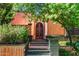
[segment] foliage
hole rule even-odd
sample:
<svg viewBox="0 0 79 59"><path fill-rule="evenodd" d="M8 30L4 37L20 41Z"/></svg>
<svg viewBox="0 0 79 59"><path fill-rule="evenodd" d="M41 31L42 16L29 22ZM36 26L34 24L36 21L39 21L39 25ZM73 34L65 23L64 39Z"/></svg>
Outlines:
<svg viewBox="0 0 79 59"><path fill-rule="evenodd" d="M59 51L59 55L62 56L70 56L71 55L69 51L67 51L64 49L60 48Z"/></svg>
<svg viewBox="0 0 79 59"><path fill-rule="evenodd" d="M59 42L59 46L66 46L68 41L59 41L58 44Z"/></svg>
<svg viewBox="0 0 79 59"><path fill-rule="evenodd" d="M41 3L33 3L21 4L19 3L20 4L15 3L17 4L14 4L14 10L19 12L23 12L32 20L30 21L35 20L37 21L40 20L44 21L45 19L45 21L48 20L45 15L47 11L48 12L49 11L47 7L47 4ZM29 16L29 14L30 14L30 15Z"/></svg>
<svg viewBox="0 0 79 59"><path fill-rule="evenodd" d="M59 51L59 55L62 56L79 56L78 52L74 51L68 51L62 48L60 48Z"/></svg>
<svg viewBox="0 0 79 59"><path fill-rule="evenodd" d="M0 25L0 32L1 30L0 34L1 36L0 41L2 42L13 43L22 42L26 42L28 38L27 39L28 35L28 31L25 27L17 26L6 25L2 25L1 27Z"/></svg>
<svg viewBox="0 0 79 59"><path fill-rule="evenodd" d="M56 38L54 36L48 35L50 36L46 36L46 38Z"/></svg>
<svg viewBox="0 0 79 59"><path fill-rule="evenodd" d="M78 53L79 55L79 41L75 42L75 49Z"/></svg>
<svg viewBox="0 0 79 59"><path fill-rule="evenodd" d="M78 27L79 22L78 24L79 20L78 19L79 16L78 11L79 13L78 4L62 4L64 3L60 4L59 3L57 4L49 4L50 13L49 18L52 19L52 20L57 22L61 24L62 26L63 27L64 27L67 33L71 44L72 44L71 34L71 30L75 27ZM77 25L76 26L76 24L77 24Z"/></svg>
<svg viewBox="0 0 79 59"><path fill-rule="evenodd" d="M74 53L77 55L79 55L79 41L75 41L77 42L73 42L72 45L72 46L76 52ZM67 41L66 46L70 46L70 42L68 42Z"/></svg>
<svg viewBox="0 0 79 59"><path fill-rule="evenodd" d="M15 4L9 3L0 3L0 25L8 23L11 21L15 13L13 10L13 5Z"/></svg>

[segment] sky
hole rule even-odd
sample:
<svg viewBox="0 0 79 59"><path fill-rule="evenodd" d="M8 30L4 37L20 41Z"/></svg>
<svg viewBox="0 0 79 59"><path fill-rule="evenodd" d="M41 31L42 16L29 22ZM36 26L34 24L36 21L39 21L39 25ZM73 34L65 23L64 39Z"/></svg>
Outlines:
<svg viewBox="0 0 79 59"><path fill-rule="evenodd" d="M0 3L79 3L79 0L0 0Z"/></svg>

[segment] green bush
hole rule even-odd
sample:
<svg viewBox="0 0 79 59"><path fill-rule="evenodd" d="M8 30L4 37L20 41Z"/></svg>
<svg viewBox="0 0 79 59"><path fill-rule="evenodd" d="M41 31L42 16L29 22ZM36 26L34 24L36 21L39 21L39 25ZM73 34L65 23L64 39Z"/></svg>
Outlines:
<svg viewBox="0 0 79 59"><path fill-rule="evenodd" d="M68 42L67 41L66 46L71 46L70 42ZM75 46L75 42L72 42L72 46Z"/></svg>
<svg viewBox="0 0 79 59"><path fill-rule="evenodd" d="M64 38L64 36L62 35L50 35L46 36L46 38Z"/></svg>
<svg viewBox="0 0 79 59"><path fill-rule="evenodd" d="M76 50L78 53L79 55L79 41L77 41L76 43L75 41L75 46Z"/></svg>
<svg viewBox="0 0 79 59"><path fill-rule="evenodd" d="M67 51L64 49L60 48L59 51L59 55L62 56L70 56L71 55L69 51Z"/></svg>
<svg viewBox="0 0 79 59"><path fill-rule="evenodd" d="M73 42L72 45L72 46L76 52L75 55L79 55L79 41L75 41L77 42ZM69 46L71 46L69 41L68 43L67 41L66 45Z"/></svg>
<svg viewBox="0 0 79 59"><path fill-rule="evenodd" d="M26 42L28 38L28 30L23 26L17 26L7 25L4 25L0 26L0 41L3 42L13 43L22 42Z"/></svg>
<svg viewBox="0 0 79 59"><path fill-rule="evenodd" d="M47 36L45 37L47 38L54 38L54 36L49 35Z"/></svg>

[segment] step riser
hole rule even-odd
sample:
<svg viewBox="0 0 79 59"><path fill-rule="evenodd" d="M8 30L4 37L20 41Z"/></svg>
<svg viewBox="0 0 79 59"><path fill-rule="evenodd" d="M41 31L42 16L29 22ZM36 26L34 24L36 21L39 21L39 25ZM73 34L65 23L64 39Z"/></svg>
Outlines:
<svg viewBox="0 0 79 59"><path fill-rule="evenodd" d="M46 48L31 48L28 50L48 50L48 48L44 49Z"/></svg>
<svg viewBox="0 0 79 59"><path fill-rule="evenodd" d="M48 46L48 44L30 44L30 46Z"/></svg>
<svg viewBox="0 0 79 59"><path fill-rule="evenodd" d="M28 53L30 54L26 56L50 56L50 54L49 53L45 53L41 54L42 53L38 54L34 54L30 53L32 54Z"/></svg>
<svg viewBox="0 0 79 59"><path fill-rule="evenodd" d="M32 44L48 44L48 43L36 42L37 43L32 42L34 43L29 43Z"/></svg>
<svg viewBox="0 0 79 59"><path fill-rule="evenodd" d="M49 50L28 50L30 53L30 51L39 52L43 52L41 51L45 52L49 52Z"/></svg>
<svg viewBox="0 0 79 59"><path fill-rule="evenodd" d="M45 52L47 51L43 52L45 51L29 51L26 53L32 53L37 54L41 53L41 54L45 53L49 53L49 51Z"/></svg>
<svg viewBox="0 0 79 59"><path fill-rule="evenodd" d="M33 42L49 42L46 40L32 40L34 41L30 41Z"/></svg>

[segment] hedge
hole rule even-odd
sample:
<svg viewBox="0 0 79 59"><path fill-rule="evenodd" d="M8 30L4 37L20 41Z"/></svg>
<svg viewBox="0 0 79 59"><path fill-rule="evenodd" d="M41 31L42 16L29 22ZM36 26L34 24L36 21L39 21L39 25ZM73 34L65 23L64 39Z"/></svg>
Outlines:
<svg viewBox="0 0 79 59"><path fill-rule="evenodd" d="M14 44L18 42L20 42L23 43L21 42L25 43L27 41L28 37L28 32L27 28L26 28L23 26L15 26L4 24L6 25L1 25L0 28L0 42L5 42Z"/></svg>

